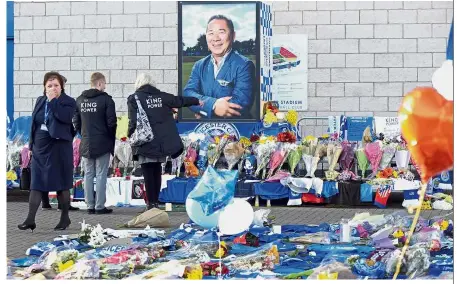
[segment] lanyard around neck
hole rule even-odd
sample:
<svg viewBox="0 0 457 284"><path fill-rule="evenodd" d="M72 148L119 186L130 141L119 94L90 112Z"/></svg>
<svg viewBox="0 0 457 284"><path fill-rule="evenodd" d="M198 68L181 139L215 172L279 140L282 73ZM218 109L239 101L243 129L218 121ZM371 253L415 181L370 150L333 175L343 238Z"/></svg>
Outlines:
<svg viewBox="0 0 457 284"><path fill-rule="evenodd" d="M49 102L50 101L46 100L45 107L45 113L44 122L45 126L48 120L49 112L48 106Z"/></svg>

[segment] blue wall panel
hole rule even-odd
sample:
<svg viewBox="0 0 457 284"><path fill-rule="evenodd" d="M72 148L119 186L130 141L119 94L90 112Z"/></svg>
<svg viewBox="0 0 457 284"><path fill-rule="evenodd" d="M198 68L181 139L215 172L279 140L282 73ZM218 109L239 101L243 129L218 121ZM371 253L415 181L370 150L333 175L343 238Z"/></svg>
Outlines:
<svg viewBox="0 0 457 284"><path fill-rule="evenodd" d="M6 99L7 99L6 103L7 107L7 115L9 122L6 129L9 129L14 119L14 85L13 81L14 67L14 2L8 0L7 5L7 43L6 41L7 47L7 73L6 71L7 79L7 94Z"/></svg>

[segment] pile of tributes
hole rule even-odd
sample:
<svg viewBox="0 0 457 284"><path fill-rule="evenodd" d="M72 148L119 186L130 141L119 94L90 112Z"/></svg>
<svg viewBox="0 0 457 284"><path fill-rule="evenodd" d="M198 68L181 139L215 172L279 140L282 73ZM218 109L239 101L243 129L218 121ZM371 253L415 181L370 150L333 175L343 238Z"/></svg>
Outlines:
<svg viewBox="0 0 457 284"><path fill-rule="evenodd" d="M125 279L129 280L146 279L366 279L391 279L413 217L403 212L396 212L390 215L371 215L367 213L356 214L351 220L342 220L340 224L296 225L273 226L268 216L269 210L260 211L249 230L233 236L221 236L215 231L202 229L192 223L186 224L166 236L164 231L147 228L140 231L103 229L98 225L94 227L83 223L79 237L72 239L56 239L53 243L41 242L27 250L28 257L8 261L8 278L13 279ZM428 221L420 218L403 262L399 278L430 279L453 279L453 222L444 217L437 217ZM128 245L119 245L121 238L128 238ZM116 245L109 243L117 239Z"/></svg>

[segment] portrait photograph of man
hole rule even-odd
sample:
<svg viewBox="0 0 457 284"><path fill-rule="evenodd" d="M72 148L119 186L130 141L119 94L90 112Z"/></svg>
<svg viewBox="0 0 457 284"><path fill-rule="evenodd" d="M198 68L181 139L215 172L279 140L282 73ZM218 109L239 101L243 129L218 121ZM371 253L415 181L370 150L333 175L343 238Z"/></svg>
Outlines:
<svg viewBox="0 0 457 284"><path fill-rule="evenodd" d="M256 78L257 38L256 3L235 2L231 4L197 4L190 2L182 2L181 9L181 46L182 50L180 63L181 75L181 96L196 97L204 103L200 106L193 106L188 109L184 109L180 115L181 120L227 120L250 121L259 119L259 85Z"/></svg>

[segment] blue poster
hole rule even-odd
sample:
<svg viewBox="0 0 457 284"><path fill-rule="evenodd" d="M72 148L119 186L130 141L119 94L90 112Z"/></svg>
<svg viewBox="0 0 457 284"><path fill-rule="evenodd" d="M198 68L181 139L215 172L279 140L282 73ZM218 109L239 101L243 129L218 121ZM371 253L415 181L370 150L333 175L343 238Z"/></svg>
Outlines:
<svg viewBox="0 0 457 284"><path fill-rule="evenodd" d="M358 141L362 140L363 133L367 126L369 126L372 131L373 127L373 117L347 117L346 121L347 133L347 137L346 137L348 141Z"/></svg>

